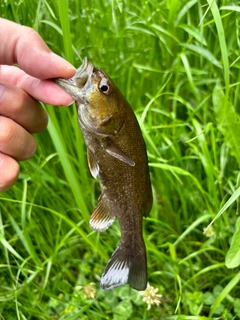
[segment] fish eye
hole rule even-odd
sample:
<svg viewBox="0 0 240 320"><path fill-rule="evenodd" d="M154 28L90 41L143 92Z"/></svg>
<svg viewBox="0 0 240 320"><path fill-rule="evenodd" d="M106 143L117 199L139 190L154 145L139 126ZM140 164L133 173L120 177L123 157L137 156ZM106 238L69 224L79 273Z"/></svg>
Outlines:
<svg viewBox="0 0 240 320"><path fill-rule="evenodd" d="M102 79L100 82L98 88L99 86L99 89L103 94L108 95L112 92L112 91L111 87L106 80L107 79Z"/></svg>

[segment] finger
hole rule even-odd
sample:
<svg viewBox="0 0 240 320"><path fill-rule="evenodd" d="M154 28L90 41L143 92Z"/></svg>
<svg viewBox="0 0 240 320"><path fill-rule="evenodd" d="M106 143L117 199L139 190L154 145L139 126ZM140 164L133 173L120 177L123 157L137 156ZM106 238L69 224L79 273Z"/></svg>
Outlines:
<svg viewBox="0 0 240 320"><path fill-rule="evenodd" d="M51 51L37 32L29 27L22 26L13 22L0 18L0 35L1 39L0 54L0 64L12 65L17 63L20 68L30 75L42 79L55 78L59 77L68 78L72 77L75 73L75 68L69 63L62 58L58 56Z"/></svg>
<svg viewBox="0 0 240 320"><path fill-rule="evenodd" d="M15 182L16 181L19 174L19 166L16 160L2 153L0 153L0 192L2 192L8 190Z"/></svg>
<svg viewBox="0 0 240 320"><path fill-rule="evenodd" d="M29 133L35 133L39 132L43 130L47 127L48 119L47 113L38 101L35 100L24 91L19 88L9 84L0 84L0 114L13 120L26 129Z"/></svg>
<svg viewBox="0 0 240 320"><path fill-rule="evenodd" d="M31 134L29 133L22 127L12 120L2 116L0 116L0 152L12 157L16 160L25 160L33 156L36 150L36 144L35 140Z"/></svg>
<svg viewBox="0 0 240 320"><path fill-rule="evenodd" d="M28 93L37 100L53 105L58 105L67 106L73 103L74 101L72 97L57 85L54 81L50 80L40 80L30 76L20 69L16 67L12 66L0 66L0 82L5 82L10 83L22 89Z"/></svg>

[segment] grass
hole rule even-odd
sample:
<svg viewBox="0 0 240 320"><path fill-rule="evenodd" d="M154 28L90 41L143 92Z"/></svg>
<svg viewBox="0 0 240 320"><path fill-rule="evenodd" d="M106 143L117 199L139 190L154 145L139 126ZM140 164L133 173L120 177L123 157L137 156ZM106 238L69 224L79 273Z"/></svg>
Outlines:
<svg viewBox="0 0 240 320"><path fill-rule="evenodd" d="M38 149L36 155L28 161L21 163L21 175L12 190L0 194L0 318L4 320L19 319L162 319L181 320L240 319L239 279L239 268L226 268L225 259L232 239L238 239L238 235L234 235L239 205L239 116L239 15L240 7L233 1L156 1L64 1L14 1L7 0L0 3L0 16L35 28L53 51L69 60L78 68L85 56L94 64L105 70L113 78L129 101L137 116L147 145L154 197L154 203L151 213L144 221L144 233L148 254L149 283L162 295L160 306L153 305L149 311L140 294L126 286L107 293L99 288L99 279L110 256L120 240L120 231L117 222L105 233L94 233L89 227L89 218L99 194L99 183L90 176L86 161L86 150L77 121L74 107L62 108L46 106L51 120L47 130L37 135ZM232 250L236 263L239 253L232 243ZM208 229L203 232L216 216L218 217Z"/></svg>

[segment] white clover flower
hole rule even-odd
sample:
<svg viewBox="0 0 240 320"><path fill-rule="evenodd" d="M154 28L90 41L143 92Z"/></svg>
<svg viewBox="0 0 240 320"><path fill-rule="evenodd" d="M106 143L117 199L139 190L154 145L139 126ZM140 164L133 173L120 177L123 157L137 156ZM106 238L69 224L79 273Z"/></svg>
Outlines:
<svg viewBox="0 0 240 320"><path fill-rule="evenodd" d="M83 289L85 297L88 299L95 299L97 294L97 292L96 288L95 283L92 282L90 283L85 286L77 286L76 285L75 290L79 291L79 290Z"/></svg>
<svg viewBox="0 0 240 320"><path fill-rule="evenodd" d="M214 229L211 225L209 228L204 228L203 231L205 235L205 236L210 238L211 237L215 234Z"/></svg>
<svg viewBox="0 0 240 320"><path fill-rule="evenodd" d="M151 286L150 285L148 282L146 290L144 291L139 292L139 293L143 298L143 300L148 306L147 310L150 310L151 306L154 305L159 306L161 304L161 300L162 296L161 294L157 294L158 290L158 288L155 288Z"/></svg>

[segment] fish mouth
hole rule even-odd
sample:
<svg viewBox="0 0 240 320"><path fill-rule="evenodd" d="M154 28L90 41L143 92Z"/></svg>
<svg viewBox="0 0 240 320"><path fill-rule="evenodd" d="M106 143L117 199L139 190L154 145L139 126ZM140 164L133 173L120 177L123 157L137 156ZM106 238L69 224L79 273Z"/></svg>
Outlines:
<svg viewBox="0 0 240 320"><path fill-rule="evenodd" d="M89 87L89 83L90 75L92 74L94 66L90 63L86 57L85 57L81 66L76 70L76 74L71 78L66 80L66 79L59 78L55 79L55 81L59 86L73 97L76 101L82 103L80 104L84 104L88 103L86 95L87 90Z"/></svg>

